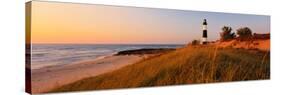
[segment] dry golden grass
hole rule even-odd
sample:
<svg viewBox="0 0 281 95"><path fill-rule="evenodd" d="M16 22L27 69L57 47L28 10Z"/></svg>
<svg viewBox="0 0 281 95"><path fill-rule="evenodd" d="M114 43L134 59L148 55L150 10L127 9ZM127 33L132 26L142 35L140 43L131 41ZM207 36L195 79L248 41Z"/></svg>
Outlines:
<svg viewBox="0 0 281 95"><path fill-rule="evenodd" d="M217 48L213 46L189 46L168 53L146 59L134 64L125 67L115 71L98 76L84 79L55 89L49 92L79 91L84 90L113 89L114 88L148 87L149 86L160 86L168 85L189 84L204 83L223 82L235 81L256 80L270 79L270 57L269 52L265 52L254 50L250 50L227 48Z"/></svg>

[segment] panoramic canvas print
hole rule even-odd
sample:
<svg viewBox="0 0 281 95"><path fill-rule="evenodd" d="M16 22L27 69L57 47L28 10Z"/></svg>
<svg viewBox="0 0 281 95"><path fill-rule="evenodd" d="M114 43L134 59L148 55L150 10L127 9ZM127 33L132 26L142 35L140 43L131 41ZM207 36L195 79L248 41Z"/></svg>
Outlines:
<svg viewBox="0 0 281 95"><path fill-rule="evenodd" d="M26 90L29 93L51 93L81 91L87 91L111 89L131 88L197 84L227 82L257 80L266 80L270 79L270 16L264 15L241 14L195 11L167 9L148 8L86 4L38 1L26 2Z"/></svg>

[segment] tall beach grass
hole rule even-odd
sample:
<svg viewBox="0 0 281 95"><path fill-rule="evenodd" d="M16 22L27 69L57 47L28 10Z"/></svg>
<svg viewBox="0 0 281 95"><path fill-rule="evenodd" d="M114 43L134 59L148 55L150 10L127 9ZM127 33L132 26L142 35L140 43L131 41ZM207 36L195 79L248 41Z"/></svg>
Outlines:
<svg viewBox="0 0 281 95"><path fill-rule="evenodd" d="M64 86L56 88L49 92L79 91L86 90L112 89L119 88L148 87L151 86L164 86L168 85L191 84L205 83L224 82L236 81L259 80L270 79L270 52L266 52L255 50L236 49L230 48L216 48L218 47L207 45L209 46L189 46L182 48L156 56L146 59L140 61L134 64L127 66L115 71L107 73L94 77L86 78Z"/></svg>

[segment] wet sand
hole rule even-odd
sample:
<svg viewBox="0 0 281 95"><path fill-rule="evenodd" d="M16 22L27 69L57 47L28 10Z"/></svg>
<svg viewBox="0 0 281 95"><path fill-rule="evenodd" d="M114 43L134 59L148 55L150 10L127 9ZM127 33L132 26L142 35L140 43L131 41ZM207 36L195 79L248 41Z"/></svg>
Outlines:
<svg viewBox="0 0 281 95"><path fill-rule="evenodd" d="M114 55L116 56L111 56L96 60L92 61L76 63L72 64L57 66L43 67L45 68L36 69L32 70L32 77L31 81L32 89L32 93L41 93L46 92L56 87L58 87L84 78L96 76L101 74L115 70L123 67L127 65L135 63L140 60L148 56L144 55L141 55L143 56L137 55Z"/></svg>

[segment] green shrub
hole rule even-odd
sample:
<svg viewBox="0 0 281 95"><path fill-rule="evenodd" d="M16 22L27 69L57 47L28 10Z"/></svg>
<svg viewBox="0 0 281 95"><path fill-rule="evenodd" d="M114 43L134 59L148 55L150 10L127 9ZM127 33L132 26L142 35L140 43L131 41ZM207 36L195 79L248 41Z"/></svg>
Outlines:
<svg viewBox="0 0 281 95"><path fill-rule="evenodd" d="M191 43L191 45L199 45L200 43L200 41L198 40L193 40Z"/></svg>
<svg viewBox="0 0 281 95"><path fill-rule="evenodd" d="M222 33L221 31L220 36L222 41L229 40L235 38L235 33L230 32L232 31L232 28L227 26L224 26L222 29Z"/></svg>
<svg viewBox="0 0 281 95"><path fill-rule="evenodd" d="M237 34L240 36L238 38L241 40L248 40L252 37L252 33L251 29L247 27L245 27L237 29Z"/></svg>

